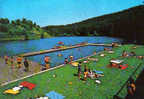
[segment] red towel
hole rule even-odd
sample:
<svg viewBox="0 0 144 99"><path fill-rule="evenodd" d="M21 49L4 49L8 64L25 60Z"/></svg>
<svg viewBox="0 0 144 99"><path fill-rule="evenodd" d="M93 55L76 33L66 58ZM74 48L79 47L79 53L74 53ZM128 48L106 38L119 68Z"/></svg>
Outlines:
<svg viewBox="0 0 144 99"><path fill-rule="evenodd" d="M31 89L35 88L36 85L32 83L25 81L23 82L21 82L20 85L21 85L28 88L29 90L33 90Z"/></svg>
<svg viewBox="0 0 144 99"><path fill-rule="evenodd" d="M123 70L127 68L128 66L128 64L124 64L126 65L120 65L120 69Z"/></svg>

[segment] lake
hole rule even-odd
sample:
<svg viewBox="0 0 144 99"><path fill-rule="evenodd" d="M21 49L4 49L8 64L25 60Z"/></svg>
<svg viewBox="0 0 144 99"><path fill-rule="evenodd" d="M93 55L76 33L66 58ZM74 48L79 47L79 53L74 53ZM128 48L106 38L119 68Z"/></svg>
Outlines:
<svg viewBox="0 0 144 99"><path fill-rule="evenodd" d="M20 41L14 41L0 42L0 56L2 56L6 55L11 56L20 54L28 52L32 52L37 51L50 49L54 47L59 45L58 42L60 41L64 42L65 45L74 45L82 42L95 43L107 43L117 42L121 43L122 41L121 39L108 37L57 37L53 38L49 38L36 40ZM98 52L102 51L104 47L102 46L87 46L83 47L71 49L66 50L62 51L55 52L38 55L27 57L31 60L37 62L40 64L44 64L44 62L43 60L46 55L51 57L51 65L52 67L58 65L59 65L63 63L65 58L71 55L75 56L74 57L74 60L87 56L92 55L94 51ZM62 57L58 56L58 54L62 54Z"/></svg>

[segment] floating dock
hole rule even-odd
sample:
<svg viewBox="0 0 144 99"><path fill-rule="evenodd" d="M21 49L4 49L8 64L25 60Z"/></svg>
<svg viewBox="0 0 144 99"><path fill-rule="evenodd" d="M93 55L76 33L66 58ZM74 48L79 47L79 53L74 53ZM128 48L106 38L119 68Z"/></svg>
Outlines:
<svg viewBox="0 0 144 99"><path fill-rule="evenodd" d="M66 48L62 48L52 49L39 51L26 53L19 55L20 56L25 57L37 55L41 54L54 52L59 51L65 50L69 49L82 47L87 46L103 46L110 47L113 45L111 44L99 44L91 43L87 43L85 44L77 45L79 44L71 46L67 46Z"/></svg>

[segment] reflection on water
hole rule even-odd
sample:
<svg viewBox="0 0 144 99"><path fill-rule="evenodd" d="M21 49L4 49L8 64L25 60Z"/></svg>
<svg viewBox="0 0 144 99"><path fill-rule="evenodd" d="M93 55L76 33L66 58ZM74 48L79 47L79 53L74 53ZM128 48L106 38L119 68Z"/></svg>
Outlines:
<svg viewBox="0 0 144 99"><path fill-rule="evenodd" d="M60 41L64 42L65 45L72 45L83 42L94 43L108 43L117 42L121 42L121 40L119 39L107 37L56 37L54 38L43 39L37 40L19 41L1 42L0 43L0 55L2 56L7 55L11 56L12 55L22 54L23 53L37 51L44 50L52 48L57 45L58 45L59 40ZM74 60L76 59L90 55L95 51L98 52L103 50L103 47L101 46L86 46L84 47L76 48L62 51L56 52L45 54L39 55L28 57L30 60L38 62L41 64L44 64L43 59L45 55L47 55L51 57L51 65L53 66L58 65L63 63L64 59L65 58L69 56L69 55L73 55L74 56ZM62 54L64 56L58 56L58 54Z"/></svg>

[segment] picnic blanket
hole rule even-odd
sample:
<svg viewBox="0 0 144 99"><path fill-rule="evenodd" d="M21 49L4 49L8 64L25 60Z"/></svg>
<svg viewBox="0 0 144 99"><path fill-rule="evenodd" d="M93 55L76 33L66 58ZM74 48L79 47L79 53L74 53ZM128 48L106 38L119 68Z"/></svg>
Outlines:
<svg viewBox="0 0 144 99"><path fill-rule="evenodd" d="M32 83L25 81L23 82L21 82L20 85L23 85L21 86L26 87L30 90L31 90L36 87L36 85Z"/></svg>
<svg viewBox="0 0 144 99"><path fill-rule="evenodd" d="M64 99L65 96L62 95L54 91L50 91L52 92L46 93L46 96L50 98L51 99Z"/></svg>
<svg viewBox="0 0 144 99"><path fill-rule="evenodd" d="M92 71L98 74L103 74L103 71L99 71L96 70Z"/></svg>

